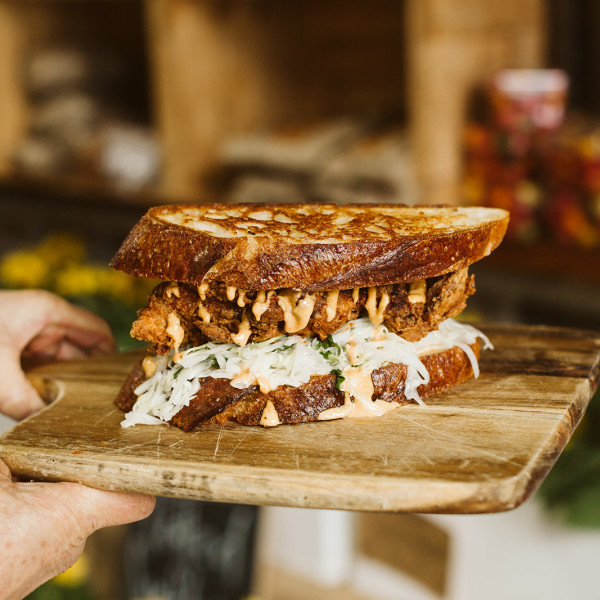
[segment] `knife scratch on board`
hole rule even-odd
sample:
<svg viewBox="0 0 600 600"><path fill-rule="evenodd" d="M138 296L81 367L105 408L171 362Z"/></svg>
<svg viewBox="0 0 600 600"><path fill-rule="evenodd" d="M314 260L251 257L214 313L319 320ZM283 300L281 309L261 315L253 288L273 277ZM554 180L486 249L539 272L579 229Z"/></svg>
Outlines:
<svg viewBox="0 0 600 600"><path fill-rule="evenodd" d="M113 415L117 412L121 412L116 409L111 410L104 413L95 421L94 420L93 426L96 426L105 420Z"/></svg>
<svg viewBox="0 0 600 600"><path fill-rule="evenodd" d="M138 444L133 444L124 446L122 452L129 452L133 450L135 450L139 448L147 448L149 444L145 443L136 443Z"/></svg>
<svg viewBox="0 0 600 600"><path fill-rule="evenodd" d="M228 456L228 459L231 459L237 450L241 445L243 440L241 438L233 449Z"/></svg>
<svg viewBox="0 0 600 600"><path fill-rule="evenodd" d="M491 458L500 462L521 467L519 461L492 451L487 450L481 446L470 443L466 438L448 433L436 428L431 427L416 419L412 419L408 414L402 414L401 416L413 424L434 433L438 440L445 439L450 441L462 447L463 450L472 450L476 453ZM430 457L426 457L429 462L433 463Z"/></svg>
<svg viewBox="0 0 600 600"><path fill-rule="evenodd" d="M214 453L213 457L213 461L215 461L217 456L220 444L224 429L222 427L219 431Z"/></svg>

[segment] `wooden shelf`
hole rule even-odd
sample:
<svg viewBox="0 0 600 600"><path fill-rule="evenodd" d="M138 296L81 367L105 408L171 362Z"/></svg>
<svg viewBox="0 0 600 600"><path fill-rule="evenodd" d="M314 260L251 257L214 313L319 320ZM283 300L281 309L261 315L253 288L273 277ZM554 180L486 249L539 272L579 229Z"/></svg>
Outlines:
<svg viewBox="0 0 600 600"><path fill-rule="evenodd" d="M101 204L142 209L154 205L179 201L176 197L162 193L158 190L146 189L139 191L116 187L106 180L75 175L42 175L15 173L10 173L0 177L0 194L17 199L24 196L33 196L51 201L72 201L90 204Z"/></svg>
<svg viewBox="0 0 600 600"><path fill-rule="evenodd" d="M61 44L94 37L96 29L125 56L128 52L148 66L146 106L163 150L163 177L160 187L162 197L196 199L203 195L203 178L215 163L217 146L229 136L260 129L379 110L393 110L406 114L418 179L426 202L455 201L460 172L461 134L469 92L498 68L543 65L545 3L541 0L508 0L491 9L477 0L452 0L425 2L417 0L380 0L367 4L359 0L334 0L298 2L259 0L224 2L213 0L138 0L126 3L97 0L74 4L51 0L22 3L0 0L0 114L4 118L0 132L0 173L10 174L11 154L28 127L29 111L27 95L22 83L22 59L32 47ZM67 194L72 185L63 180Z"/></svg>
<svg viewBox="0 0 600 600"><path fill-rule="evenodd" d="M580 248L547 242L532 244L523 244L504 242L501 246L482 262L482 267L489 269L504 269L519 273L545 276L567 280L600 285L600 249L587 250Z"/></svg>

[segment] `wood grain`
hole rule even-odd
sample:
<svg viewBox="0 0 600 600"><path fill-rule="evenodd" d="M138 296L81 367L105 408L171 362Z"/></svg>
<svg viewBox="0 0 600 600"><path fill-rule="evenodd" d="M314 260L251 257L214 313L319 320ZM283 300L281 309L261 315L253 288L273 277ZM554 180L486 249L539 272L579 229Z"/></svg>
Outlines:
<svg viewBox="0 0 600 600"><path fill-rule="evenodd" d="M582 416L600 377L600 338L594 333L546 327L490 326L484 328L497 348L482 354L481 376L429 401L427 409L409 405L376 419L355 419L277 427L207 426L189 434L167 426L120 428L123 415L111 404L135 356L116 356L85 362L55 364L39 368L31 375L58 397L50 406L16 426L0 438L0 454L16 476L35 479L78 481L98 488L137 491L166 496L239 503L356 510L455 513L495 512L514 508L530 496L553 465Z"/></svg>
<svg viewBox="0 0 600 600"><path fill-rule="evenodd" d="M17 7L14 3L2 2L0 6L0 88L2 92L0 96L0 113L2 117L2 127L0 127L0 175L11 170L13 154L16 146L23 134L26 123L26 109L23 91L21 87L21 75L20 70L22 66L23 37L24 31L19 18Z"/></svg>
<svg viewBox="0 0 600 600"><path fill-rule="evenodd" d="M192 0L145 0L149 56L151 65L155 119L163 153L162 191L171 197L187 200L197 199L202 187L201 178L215 165L217 149L223 139L231 135L261 127L270 102L270 97L262 67L262 38L254 3L197 2Z"/></svg>
<svg viewBox="0 0 600 600"><path fill-rule="evenodd" d="M460 180L462 172L462 135L473 91L479 87L487 85L494 72L507 66L535 68L544 64L546 6L542 0L507 0L493 5L471 0L434 0L430 2L408 0L406 4L407 84L412 144L418 179L422 190L422 203L455 203L461 201Z"/></svg>

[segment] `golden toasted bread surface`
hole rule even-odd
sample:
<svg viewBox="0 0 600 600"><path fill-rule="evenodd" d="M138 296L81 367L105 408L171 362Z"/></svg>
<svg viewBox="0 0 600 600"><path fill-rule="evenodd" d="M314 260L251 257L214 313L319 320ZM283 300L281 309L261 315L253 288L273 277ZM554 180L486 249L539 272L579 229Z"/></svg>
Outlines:
<svg viewBox="0 0 600 600"><path fill-rule="evenodd" d="M111 262L112 266L134 275L195 284L219 282L245 290L265 290L291 288L309 291L320 291L382 285L415 281L461 269L489 254L502 241L508 222L508 213L500 209L473 207L450 207L386 205L334 205L330 204L248 205L211 204L207 205L170 205L151 208L132 230Z"/></svg>

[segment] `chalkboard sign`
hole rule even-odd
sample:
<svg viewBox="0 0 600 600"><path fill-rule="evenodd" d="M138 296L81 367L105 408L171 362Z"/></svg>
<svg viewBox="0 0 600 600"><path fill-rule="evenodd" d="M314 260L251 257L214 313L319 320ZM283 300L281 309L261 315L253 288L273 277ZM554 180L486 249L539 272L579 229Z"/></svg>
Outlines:
<svg viewBox="0 0 600 600"><path fill-rule="evenodd" d="M125 598L144 598L157 597L173 600L239 600L250 593L258 508L253 506L222 504L163 498L158 498L156 508L152 516L145 520L130 526L123 548Z"/></svg>

